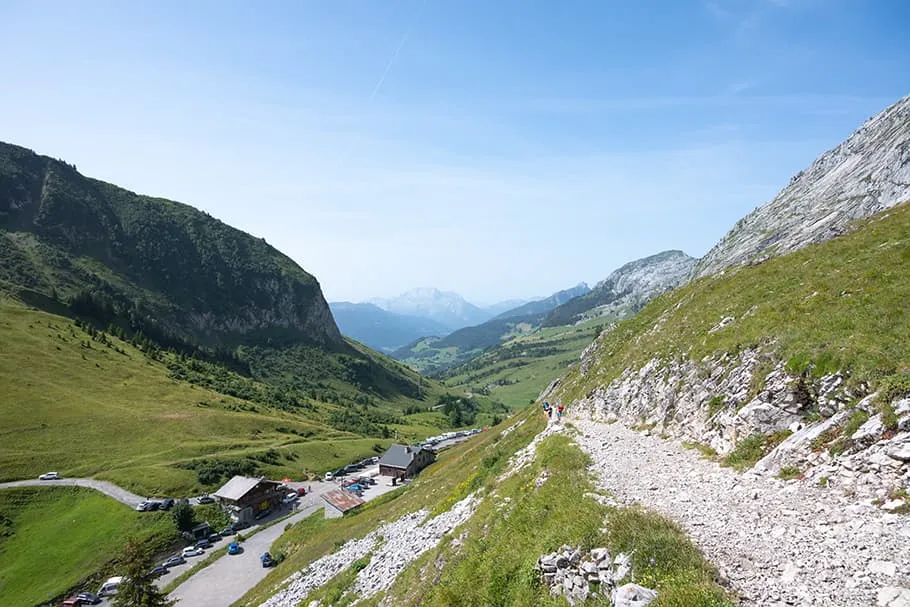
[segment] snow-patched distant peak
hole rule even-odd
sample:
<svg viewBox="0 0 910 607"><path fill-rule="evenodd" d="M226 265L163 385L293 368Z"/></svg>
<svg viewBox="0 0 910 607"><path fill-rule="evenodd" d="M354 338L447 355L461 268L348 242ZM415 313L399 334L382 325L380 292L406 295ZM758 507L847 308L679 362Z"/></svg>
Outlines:
<svg viewBox="0 0 910 607"><path fill-rule="evenodd" d="M399 314L424 317L434 320L454 329L481 323L493 315L466 301L460 294L444 291L431 287L422 287L410 290L394 298L379 298L370 300L371 303L385 310Z"/></svg>

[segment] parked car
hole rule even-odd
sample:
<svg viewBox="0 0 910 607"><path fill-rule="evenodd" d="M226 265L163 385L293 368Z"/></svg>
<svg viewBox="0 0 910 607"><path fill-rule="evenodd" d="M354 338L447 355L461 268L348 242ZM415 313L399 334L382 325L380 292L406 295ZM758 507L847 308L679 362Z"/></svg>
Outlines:
<svg viewBox="0 0 910 607"><path fill-rule="evenodd" d="M183 549L181 554L184 558L196 556L204 554L204 550L195 546L191 546Z"/></svg>
<svg viewBox="0 0 910 607"><path fill-rule="evenodd" d="M233 528L238 531L245 529L250 527L250 523L245 521L239 521L232 523Z"/></svg>
<svg viewBox="0 0 910 607"><path fill-rule="evenodd" d="M201 539L195 543L195 547L203 550L211 547L211 542L206 538L202 539Z"/></svg>
<svg viewBox="0 0 910 607"><path fill-rule="evenodd" d="M79 593L76 597L77 600L81 601L82 604L91 605L95 605L101 603L102 599L97 595L88 591L84 591Z"/></svg>
<svg viewBox="0 0 910 607"><path fill-rule="evenodd" d="M168 568L186 563L186 561L181 555L177 555L169 558L161 565Z"/></svg>
<svg viewBox="0 0 910 607"><path fill-rule="evenodd" d="M298 499L298 496L296 492L289 492L283 499L283 504L288 504L292 503Z"/></svg>
<svg viewBox="0 0 910 607"><path fill-rule="evenodd" d="M151 510L151 502L147 501L142 502L136 506L136 511L143 512Z"/></svg>
<svg viewBox="0 0 910 607"><path fill-rule="evenodd" d="M233 535L237 533L237 530L232 526L234 525L229 525L220 531L220 535L223 537L227 537Z"/></svg>
<svg viewBox="0 0 910 607"><path fill-rule="evenodd" d="M115 576L108 579L100 588L98 594L101 597L115 595L120 584L124 581L124 576Z"/></svg>
<svg viewBox="0 0 910 607"><path fill-rule="evenodd" d="M306 488L301 486L302 487L297 488L296 492L298 496L302 496L306 494Z"/></svg>
<svg viewBox="0 0 910 607"><path fill-rule="evenodd" d="M271 511L270 509L265 509L267 510L262 510L257 513L254 517L255 520L259 520L269 515Z"/></svg>
<svg viewBox="0 0 910 607"><path fill-rule="evenodd" d="M260 559L261 561L262 567L267 568L273 566L275 563L273 558L268 551L261 555Z"/></svg>
<svg viewBox="0 0 910 607"><path fill-rule="evenodd" d="M50 472L42 474L37 478L40 480L59 480L60 476L58 472Z"/></svg>
<svg viewBox="0 0 910 607"><path fill-rule="evenodd" d="M166 574L168 570L165 566L159 565L150 570L148 574L150 578L156 578Z"/></svg>
<svg viewBox="0 0 910 607"><path fill-rule="evenodd" d="M238 554L242 552L242 549L237 541L229 543L227 551L229 555L234 555Z"/></svg>
<svg viewBox="0 0 910 607"><path fill-rule="evenodd" d="M325 481L328 482L332 481L334 478L334 473L332 472L326 472L324 478Z"/></svg>
<svg viewBox="0 0 910 607"><path fill-rule="evenodd" d="M222 539L223 539L221 534L217 533L212 533L206 538L209 542L213 544Z"/></svg>
<svg viewBox="0 0 910 607"><path fill-rule="evenodd" d="M61 607L79 607L84 604L75 597L70 597L72 598L64 599L60 606Z"/></svg>
<svg viewBox="0 0 910 607"><path fill-rule="evenodd" d="M205 494L197 499L199 504L203 504L214 503L215 499L211 496L207 494Z"/></svg>
<svg viewBox="0 0 910 607"><path fill-rule="evenodd" d="M166 498L160 502L160 509L163 510L169 510L175 504L175 500L172 498Z"/></svg>

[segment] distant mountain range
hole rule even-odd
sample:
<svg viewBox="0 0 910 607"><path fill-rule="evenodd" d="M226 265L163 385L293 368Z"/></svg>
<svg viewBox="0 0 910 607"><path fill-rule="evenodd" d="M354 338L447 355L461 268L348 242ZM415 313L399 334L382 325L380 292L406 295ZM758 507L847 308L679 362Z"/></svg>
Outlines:
<svg viewBox="0 0 910 607"><path fill-rule="evenodd" d="M392 298L376 298L367 302L388 312L404 316L421 317L435 321L453 331L463 327L481 323L496 315L499 311L482 308L470 303L457 293L444 291L434 288L417 288Z"/></svg>
<svg viewBox="0 0 910 607"><path fill-rule="evenodd" d="M444 336L451 332L450 328L432 319L419 316L402 315L387 311L371 303L334 302L329 305L336 322L342 333L372 348L387 352L395 350L419 338L429 336Z"/></svg>
<svg viewBox="0 0 910 607"><path fill-rule="evenodd" d="M565 303L575 298L586 294L592 289L585 283L580 283L569 289L560 291L548 297L530 301L516 306L496 316L495 319L503 319L540 314L544 314Z"/></svg>
<svg viewBox="0 0 910 607"><path fill-rule="evenodd" d="M549 327L567 325L591 318L609 315L616 317L624 317L636 312L654 296L677 287L687 281L695 266L697 260L680 251L670 250L628 263L612 272L608 277L596 285L593 290L569 301L552 310L542 324Z"/></svg>
<svg viewBox="0 0 910 607"><path fill-rule="evenodd" d="M588 292L589 288L584 282L572 288L560 291L546 298L520 305L476 326L464 327L444 337L433 336L419 339L392 353L393 357L406 362L413 367L424 372L436 371L465 361L486 349L499 344L506 339L531 332L536 329L549 312L561 304Z"/></svg>

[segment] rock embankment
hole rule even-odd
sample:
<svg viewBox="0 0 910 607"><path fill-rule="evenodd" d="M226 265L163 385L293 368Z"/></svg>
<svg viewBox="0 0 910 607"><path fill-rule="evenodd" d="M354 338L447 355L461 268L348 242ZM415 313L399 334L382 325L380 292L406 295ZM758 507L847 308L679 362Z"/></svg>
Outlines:
<svg viewBox="0 0 910 607"><path fill-rule="evenodd" d="M739 442L753 435L793 434L757 464L756 472L776 476L784 466L798 470L802 476L860 498L874 498L884 503L895 492L910 490L910 398L898 399L888 404L895 418L892 428L884 425L877 393L870 394L863 384L853 385L839 372L816 379L788 374L785 363L758 349L747 349L736 355L720 354L695 361L687 358L666 361L654 358L638 369L630 368L608 384L593 390L580 406L589 408L596 419L622 422L629 426L644 424L677 439L708 446L721 455L729 454ZM582 373L590 373L585 364L600 354L596 340L583 356ZM851 428L851 419L867 421L859 428Z"/></svg>
<svg viewBox="0 0 910 607"><path fill-rule="evenodd" d="M910 517L881 511L869 503L858 502L834 491L798 481L787 481L751 473L741 474L704 459L669 440L630 430L621 425L596 422L573 409L569 419L582 431L576 440L592 458L599 485L624 503L641 503L679 522L740 598L743 606L821 606L846 605L890 607L910 607Z"/></svg>
<svg viewBox="0 0 910 607"><path fill-rule="evenodd" d="M657 598L658 592L632 583L619 586L623 579L630 575L632 569L631 556L622 552L612 559L608 548L596 548L585 554L581 549L563 545L559 551L543 555L539 558L537 566L542 584L550 588L550 593L555 596L564 596L570 605L600 596L609 597L613 607L644 607Z"/></svg>
<svg viewBox="0 0 910 607"><path fill-rule="evenodd" d="M348 541L335 552L318 559L303 570L292 575L285 583L285 587L264 603L261 607L297 607L314 590L320 587L348 568L357 560L370 554L370 563L359 572L351 590L357 599L367 598L390 587L402 570L421 555L436 546L444 536L466 521L476 509L478 498L472 494L455 504L448 511L430 519L428 510L421 510L404 516L393 522L386 524L362 538Z"/></svg>

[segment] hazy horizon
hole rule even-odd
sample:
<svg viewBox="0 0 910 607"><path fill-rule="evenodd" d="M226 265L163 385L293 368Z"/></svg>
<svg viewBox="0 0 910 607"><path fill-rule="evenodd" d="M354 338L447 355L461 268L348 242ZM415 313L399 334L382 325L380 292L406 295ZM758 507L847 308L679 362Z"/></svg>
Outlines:
<svg viewBox="0 0 910 607"><path fill-rule="evenodd" d="M458 293L476 305L546 296L584 281L593 286L621 264L672 248L700 258L747 212L772 198L798 172L877 113L910 92L910 43L901 29L910 19L910 5L896 0L860 4L843 0L700 0L612 5L593 1L564 6L552 3L406 0L396 3L272 3L261 6L210 2L130 4L102 1L86 4L0 2L0 75L11 93L0 96L0 139L74 163L82 173L146 194L179 200L266 240L318 278L328 301L362 302L427 286Z"/></svg>

